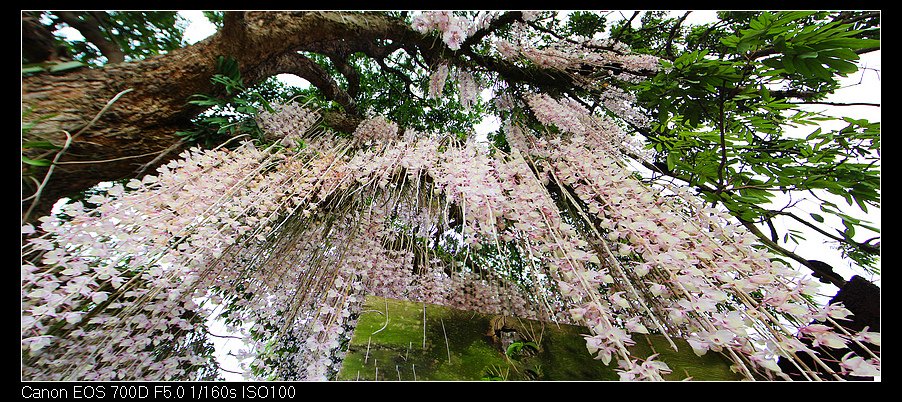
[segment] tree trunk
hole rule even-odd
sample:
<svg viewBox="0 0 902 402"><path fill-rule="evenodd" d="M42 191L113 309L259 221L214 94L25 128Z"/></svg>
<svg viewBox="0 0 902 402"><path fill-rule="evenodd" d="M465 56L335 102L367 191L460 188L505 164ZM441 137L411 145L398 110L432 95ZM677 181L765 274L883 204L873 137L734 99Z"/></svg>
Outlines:
<svg viewBox="0 0 902 402"><path fill-rule="evenodd" d="M41 194L30 220L47 214L55 201L101 182L133 177L138 169L178 141L175 131L186 126L198 110L187 106L186 101L191 94L210 90L209 78L215 70L215 49L208 42L139 62L123 63L101 69L81 69L60 75L46 73L22 78L23 123L36 122L35 126L23 135L23 141L48 141L60 147L66 143L67 133L74 136L81 130L119 93L129 89L85 130L72 139L70 145L61 156ZM36 191L36 182L24 180L22 197L26 198ZM47 168L30 171L39 183L47 172ZM25 156L38 157L40 152L29 149ZM23 210L30 207L30 200L23 202ZM28 165L23 165L23 176L26 172ZM45 159L52 159L55 155L51 154Z"/></svg>

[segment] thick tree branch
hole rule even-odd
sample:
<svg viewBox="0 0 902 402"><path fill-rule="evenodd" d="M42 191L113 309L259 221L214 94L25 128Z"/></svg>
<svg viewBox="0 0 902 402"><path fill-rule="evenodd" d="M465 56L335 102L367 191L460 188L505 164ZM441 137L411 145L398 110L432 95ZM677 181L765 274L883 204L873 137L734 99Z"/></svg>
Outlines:
<svg viewBox="0 0 902 402"><path fill-rule="evenodd" d="M289 52L278 55L259 65L248 76L249 84L257 83L268 77L284 73L293 74L305 79L322 91L323 95L341 105L347 113L357 114L357 104L338 84L323 67L307 57L295 52Z"/></svg>
<svg viewBox="0 0 902 402"><path fill-rule="evenodd" d="M244 11L224 11L223 18L222 35L229 40L240 40L247 33L246 14Z"/></svg>
<svg viewBox="0 0 902 402"><path fill-rule="evenodd" d="M359 75L354 67L347 63L347 59L342 57L332 56L330 54L330 59L340 73L344 76L348 83L347 92L352 98L359 94L360 84L360 79Z"/></svg>
<svg viewBox="0 0 902 402"><path fill-rule="evenodd" d="M344 113L332 111L327 111L322 113L323 120L323 124L341 132L348 133L353 133L358 125L362 122L363 118L357 115L351 115Z"/></svg>
<svg viewBox="0 0 902 402"><path fill-rule="evenodd" d="M461 44L461 48L468 49L474 44L479 42L481 39L490 34L499 28L510 24L517 21L522 21L522 12L518 11L509 11L499 16L490 22L489 25L484 28L478 30L471 35Z"/></svg>
<svg viewBox="0 0 902 402"><path fill-rule="evenodd" d="M80 17L90 17L90 14L82 12L63 11L59 11L54 13L64 22L73 28L77 29L90 43L94 44L107 59L110 64L120 63L124 61L125 56L121 48L115 43L107 39L97 25L90 24Z"/></svg>

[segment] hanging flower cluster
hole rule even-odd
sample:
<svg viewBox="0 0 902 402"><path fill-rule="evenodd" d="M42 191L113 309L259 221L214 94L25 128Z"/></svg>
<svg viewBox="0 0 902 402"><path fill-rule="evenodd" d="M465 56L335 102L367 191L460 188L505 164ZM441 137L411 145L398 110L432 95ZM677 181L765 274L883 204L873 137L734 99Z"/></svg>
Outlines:
<svg viewBox="0 0 902 402"><path fill-rule="evenodd" d="M304 133L315 125L320 118L318 114L302 107L296 103L290 103L285 105L274 103L272 105L274 112L265 110L260 112L256 118L258 124L265 134L266 141L281 141L282 145L287 147L296 146L298 140L302 137Z"/></svg>
<svg viewBox="0 0 902 402"><path fill-rule="evenodd" d="M376 143L386 142L398 139L398 127L396 123L387 120L381 116L376 117L362 121L355 130L353 134L356 141L361 144L372 145Z"/></svg>
<svg viewBox="0 0 902 402"><path fill-rule="evenodd" d="M449 72L449 67L447 63L441 63L431 75L430 74L428 95L430 99L438 99L442 94Z"/></svg>
<svg viewBox="0 0 902 402"><path fill-rule="evenodd" d="M460 71L459 69L457 76L458 87L460 102L465 111L469 111L479 95L479 88L472 74L466 71Z"/></svg>
<svg viewBox="0 0 902 402"><path fill-rule="evenodd" d="M200 378L215 368L205 344L207 317L224 313L231 329L245 338L248 375L256 378L327 379L335 373L365 294L443 304L471 310L585 325L587 349L606 364L617 359L623 379L659 379L670 370L663 361L631 356L632 334L656 333L686 339L698 355L714 351L728 355L749 378L780 373L772 357L794 358L794 352L806 349L787 322L775 316L793 317L795 323L836 321L849 315L842 307L814 308L807 300L817 285L753 247L752 236L686 195L673 202L632 178L619 159L620 147L594 147L623 139L615 129L598 129L605 122L545 96L529 99L540 121L561 128L560 136L530 137L517 123L507 123L512 153L488 153L473 142L443 147L434 135L361 148L361 139L396 138L397 126L379 117L363 123L354 138L305 137L306 149L259 150L248 143L233 151L190 151L159 169L157 175L116 185L88 199L94 209L76 201L62 208L66 218L42 217L43 235L28 240L22 274L24 374L33 379L155 379ZM799 325L801 335L833 349L852 342L879 345L879 333L838 333L825 325ZM879 372L877 356L842 356L843 367L855 374ZM552 184L563 192L557 201L548 192ZM478 259L495 252L502 263ZM577 212L562 215L561 202ZM520 264L516 278L507 264ZM519 259L506 250L518 248Z"/></svg>
<svg viewBox="0 0 902 402"><path fill-rule="evenodd" d="M802 364L793 352L807 349L794 337L793 330L775 316L791 317L795 324L845 318L849 313L846 309L835 310L832 319L807 301L817 290L816 282L777 262L772 262L764 251L753 248L754 237L728 221L724 213L705 207L683 192L677 192L694 213L688 216L683 212L687 205L674 205L634 179L611 148L589 146L583 135L593 134L603 140L605 134L582 122L592 122L591 116L573 117L573 108L564 108L548 98L535 97L529 101L541 121L561 128L573 136L557 143L536 141L531 150L545 159L559 184L573 189L573 193L586 207L585 212L599 222L600 238L606 241L618 271L624 271L623 279L609 296L610 306L621 316L632 316L653 324L663 332L685 338L699 356L710 350L728 354L750 378L756 369L780 371L770 356L785 356L797 365ZM865 335L844 334L826 326L817 324L800 327L801 334L832 348L841 348ZM600 339L589 338L590 348L612 347L610 340L629 342L623 333L615 335L608 333ZM618 142L617 136L609 136L606 143ZM585 306L586 310L603 310L595 306ZM878 364L873 355L867 364ZM644 370L662 366L657 362ZM630 368L628 378L637 378Z"/></svg>
<svg viewBox="0 0 902 402"><path fill-rule="evenodd" d="M441 34L443 42L452 50L459 50L461 45L470 32L472 25L470 20L465 18L460 18L447 11L432 11L419 14L413 18L412 27L420 33L426 33L433 30L438 30Z"/></svg>

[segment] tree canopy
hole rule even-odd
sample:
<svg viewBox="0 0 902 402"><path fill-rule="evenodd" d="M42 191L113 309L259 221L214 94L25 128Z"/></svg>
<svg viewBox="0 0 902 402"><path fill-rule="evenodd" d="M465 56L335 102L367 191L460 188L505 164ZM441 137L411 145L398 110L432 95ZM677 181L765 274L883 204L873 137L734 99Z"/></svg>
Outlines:
<svg viewBox="0 0 902 402"><path fill-rule="evenodd" d="M774 371L769 355L747 350L738 328L728 334L708 329L716 302L737 313L758 303L774 303L767 312L795 322L823 345L840 346L825 330L801 322L812 317L845 317L838 309L811 315L798 309L812 294L806 291L775 303L776 283L764 275L790 275L779 267L800 264L822 282L840 287L847 281L813 251L792 248L809 228L858 268L879 276L880 229L859 216L880 208L880 124L852 115L837 117L811 109L808 105L843 106L826 98L841 87L839 79L861 73L860 55L880 50L879 12L719 12L715 21L691 26L687 13L639 12L617 19L611 12L204 12L220 30L205 41L186 47L183 20L174 12L23 12L23 225L75 242L65 223L40 218L59 197L71 198L62 218L79 224L96 218L129 220L104 204L135 191L136 200L166 190L164 177L186 166L214 166L229 160L236 168L210 174L241 188L241 175L286 174L295 162L321 188L282 194L267 180L247 189L275 199L257 205L237 204L252 221L231 224L267 262L273 250L301 250L296 235L349 242L346 256L320 255L317 265L334 258L353 261L363 249L387 250L384 259L423 275L425 261L469 267L461 275L492 276L487 266L523 287L541 287L550 317L531 309L520 314L578 322L595 320L588 350L607 362L614 356L626 362L623 379L659 378L654 360L633 361L622 345L631 341L618 328L687 337L697 354L710 350L730 356L748 377L764 376L754 366ZM304 371L301 361L286 362L264 334L277 334L279 346L303 335L287 328L302 307L290 304L277 318L242 311L246 303L218 294L234 307L234 323L274 318L278 324L251 332L266 356L253 370L260 374ZM105 308L118 286L99 285L61 319L34 316L29 327L50 329L29 338L26 354L39 352L55 337ZM663 292L662 280L702 318L698 328L644 297ZM551 267L552 284L522 277L535 260L556 268L564 256L578 275L592 275L595 288ZM33 273L67 260L43 239L24 255ZM683 275L731 285L697 296L690 280L667 278L666 260L684 268ZM737 286L712 267L748 262L764 272L734 274L755 283ZM597 290L616 311L642 310L632 319L603 318L609 309L592 304ZM638 219L641 214L694 217L693 229L669 229L669 219ZM417 207L457 234L418 229ZM872 363L845 358L835 370L861 375L871 373ZM384 249L345 234L329 234L332 227L352 227L383 242ZM200 259L218 270L227 258L248 258L228 248ZM193 306L180 305L179 327L199 326ZM284 73L297 75L312 84L306 88L289 87L273 78ZM68 41L52 33L64 24L80 31L86 41ZM178 346L194 352L190 365L201 365L202 337ZM378 214L353 224L350 212L364 203ZM330 356L342 331L311 347ZM244 233L269 216L280 216L278 227ZM359 267L331 274L333 279L355 284ZM819 210L800 212L797 200L810 196L819 202ZM188 235L171 231L169 245L181 253ZM473 128L487 119L501 123L484 137ZM447 198L444 207L421 198L420 190ZM215 282L212 288L244 291L246 284ZM330 179L334 169L355 177L359 184L345 184L343 176ZM98 204L99 216L82 211L83 202ZM331 329L331 313L312 320ZM638 285L651 269L658 283ZM112 181L112 189L88 189L100 181ZM795 226L779 227L773 220L786 217ZM297 206L282 211L283 196ZM181 374L208 375L182 366ZM503 289L498 294L510 298L522 297ZM129 274L117 280L142 283ZM400 218L399 205L414 215ZM159 166L160 175L140 178ZM601 278L606 269L618 279ZM525 236L532 224L537 237ZM159 263L141 259L144 268ZM774 258L756 254L765 248Z"/></svg>

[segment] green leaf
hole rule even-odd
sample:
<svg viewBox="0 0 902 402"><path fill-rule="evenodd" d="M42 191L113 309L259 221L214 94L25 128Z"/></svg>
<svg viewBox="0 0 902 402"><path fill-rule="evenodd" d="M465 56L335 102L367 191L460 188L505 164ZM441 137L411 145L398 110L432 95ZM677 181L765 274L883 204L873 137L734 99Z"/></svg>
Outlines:
<svg viewBox="0 0 902 402"><path fill-rule="evenodd" d="M81 67L88 66L80 61L71 61L67 62L59 63L49 66L48 71L52 73L55 72L59 72Z"/></svg>
<svg viewBox="0 0 902 402"><path fill-rule="evenodd" d="M818 53L814 51L810 52L807 52L799 54L798 57L801 59L816 58L818 57Z"/></svg>
<svg viewBox="0 0 902 402"><path fill-rule="evenodd" d="M856 53L848 49L844 48L831 48L833 49L821 50L820 49L819 54L829 57L837 58L843 60L859 60L860 56Z"/></svg>
<svg viewBox="0 0 902 402"><path fill-rule="evenodd" d="M815 76L824 80L828 80L832 79L833 74L822 66L821 62L816 59L803 59L806 65L809 69Z"/></svg>
<svg viewBox="0 0 902 402"><path fill-rule="evenodd" d="M59 149L63 149L59 146L55 145L48 141L30 141L22 144L22 148L27 149L46 149L50 150Z"/></svg>
<svg viewBox="0 0 902 402"><path fill-rule="evenodd" d="M821 41L821 44L828 46L839 48L858 49L862 49L876 47L880 47L880 41L875 39L844 38L834 38Z"/></svg>
<svg viewBox="0 0 902 402"><path fill-rule="evenodd" d="M816 221L820 223L822 223L824 222L824 218L820 215L815 213L810 213L811 217Z"/></svg>
<svg viewBox="0 0 902 402"><path fill-rule="evenodd" d="M786 55L781 59L783 66L787 73L792 74L796 72L796 68L793 59L792 55Z"/></svg>
<svg viewBox="0 0 902 402"><path fill-rule="evenodd" d="M846 229L844 233L844 234L847 239L851 239L853 238L855 234L855 230L854 225L850 221L844 220L843 219L843 223Z"/></svg>
<svg viewBox="0 0 902 402"><path fill-rule="evenodd" d="M857 72L859 67L856 64L843 60L835 58L826 58L822 61L832 68L837 70L841 74L845 75Z"/></svg>
<svg viewBox="0 0 902 402"><path fill-rule="evenodd" d="M40 72L45 70L43 66L39 65L30 65L28 66L23 66L22 69L22 74L30 74Z"/></svg>
<svg viewBox="0 0 902 402"><path fill-rule="evenodd" d="M807 60L799 58L797 55L792 58L793 64L799 73L805 76L812 76L812 73L808 67L806 62Z"/></svg>
<svg viewBox="0 0 902 402"><path fill-rule="evenodd" d="M673 171L675 167L675 163L677 156L675 152L669 152L667 156L666 161L667 167L669 171Z"/></svg>
<svg viewBox="0 0 902 402"><path fill-rule="evenodd" d="M23 156L21 157L23 162L29 165L36 166L49 166L53 163L51 161L44 159L40 159L36 160L28 158L28 157Z"/></svg>
<svg viewBox="0 0 902 402"><path fill-rule="evenodd" d="M867 213L867 208L865 203L861 198L857 197L853 197L855 201L859 207L863 212Z"/></svg>

